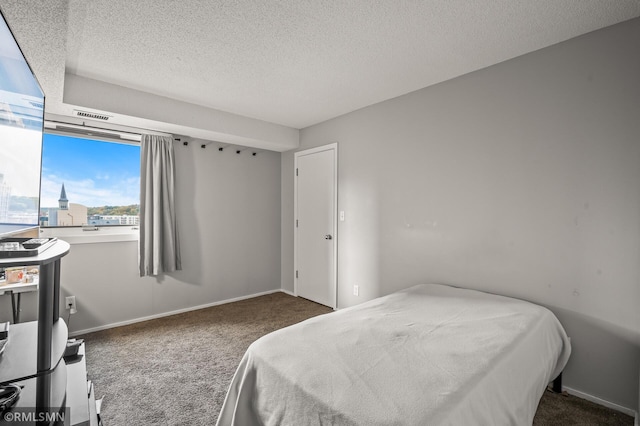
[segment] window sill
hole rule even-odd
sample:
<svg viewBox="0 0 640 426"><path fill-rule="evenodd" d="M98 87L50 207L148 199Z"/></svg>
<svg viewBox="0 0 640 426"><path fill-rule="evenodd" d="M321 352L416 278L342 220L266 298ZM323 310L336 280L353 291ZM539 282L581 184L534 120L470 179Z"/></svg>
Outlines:
<svg viewBox="0 0 640 426"><path fill-rule="evenodd" d="M51 237L56 237L71 244L85 244L106 243L134 241L137 242L139 238L139 229L127 227L116 227L112 228L97 228L97 230L86 231L81 228L40 228L40 235L42 238Z"/></svg>

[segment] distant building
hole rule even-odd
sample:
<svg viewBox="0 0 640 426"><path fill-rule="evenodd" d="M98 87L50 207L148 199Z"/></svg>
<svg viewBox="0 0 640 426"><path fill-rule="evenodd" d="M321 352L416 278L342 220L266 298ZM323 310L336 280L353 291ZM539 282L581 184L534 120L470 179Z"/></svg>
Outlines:
<svg viewBox="0 0 640 426"><path fill-rule="evenodd" d="M40 208L40 216L39 223L41 227L56 226L57 222L57 214L58 208Z"/></svg>
<svg viewBox="0 0 640 426"><path fill-rule="evenodd" d="M82 204L69 203L64 183L63 182L61 189L60 197L58 201L58 207L53 208L41 208L39 222L41 227L70 226L76 226L91 225L95 226L106 225L122 225L135 226L139 225L139 215L94 215L88 216L88 208ZM0 176L0 189L2 188L1 175Z"/></svg>
<svg viewBox="0 0 640 426"><path fill-rule="evenodd" d="M73 203L69 203L67 209L59 209L57 216L57 226L81 226L87 224L87 214L88 210L86 206L79 204Z"/></svg>
<svg viewBox="0 0 640 426"><path fill-rule="evenodd" d="M88 225L126 225L135 226L139 225L139 217L132 215L93 215L88 218Z"/></svg>
<svg viewBox="0 0 640 426"><path fill-rule="evenodd" d="M40 226L81 226L87 224L87 216L88 210L86 206L74 203L69 203L66 193L65 187L63 182L60 197L58 201L59 205L58 208L45 208L41 209L40 220Z"/></svg>

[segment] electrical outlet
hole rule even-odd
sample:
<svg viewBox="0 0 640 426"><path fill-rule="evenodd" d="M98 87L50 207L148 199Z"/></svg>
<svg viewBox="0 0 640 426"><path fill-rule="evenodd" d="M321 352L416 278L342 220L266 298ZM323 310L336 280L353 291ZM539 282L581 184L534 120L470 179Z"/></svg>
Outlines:
<svg viewBox="0 0 640 426"><path fill-rule="evenodd" d="M354 296L358 296L359 294L359 287L358 285L354 285L353 288L353 294Z"/></svg>
<svg viewBox="0 0 640 426"><path fill-rule="evenodd" d="M74 296L67 296L65 299L65 305L67 310L70 310L70 314L74 314L77 312L76 301L76 297Z"/></svg>

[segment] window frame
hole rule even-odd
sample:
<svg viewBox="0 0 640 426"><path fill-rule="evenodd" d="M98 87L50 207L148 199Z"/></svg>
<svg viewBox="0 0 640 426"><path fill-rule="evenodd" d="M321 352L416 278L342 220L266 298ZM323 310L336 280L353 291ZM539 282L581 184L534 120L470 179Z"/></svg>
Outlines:
<svg viewBox="0 0 640 426"><path fill-rule="evenodd" d="M139 241L139 225L84 225L82 226L55 226L39 227L40 237L45 238L56 237L62 239L71 244L83 244ZM141 132L126 131L87 126L84 122L80 125L57 121L45 120L43 139L45 134L58 135L104 142L140 146Z"/></svg>

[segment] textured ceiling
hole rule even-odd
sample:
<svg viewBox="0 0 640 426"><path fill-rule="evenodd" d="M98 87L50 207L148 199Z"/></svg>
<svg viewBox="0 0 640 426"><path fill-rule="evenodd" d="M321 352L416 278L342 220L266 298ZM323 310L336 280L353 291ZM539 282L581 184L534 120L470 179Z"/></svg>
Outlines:
<svg viewBox="0 0 640 426"><path fill-rule="evenodd" d="M640 3L636 0L495 0L473 1L464 0L386 1L362 0L218 1L196 0L170 1L144 0L114 0L102 1L70 0L66 63L68 72L184 101L296 128L300 128L488 66L639 15Z"/></svg>
<svg viewBox="0 0 640 426"><path fill-rule="evenodd" d="M640 0L432 0L416 1L394 0L293 0L271 1L242 0L228 1L194 0L171 1L145 0L67 0L49 15L51 31L62 22L65 41L45 40L64 54L65 72L206 107L296 128L302 128L384 100L392 98L640 15ZM0 4L12 4L24 8L24 1L3 0ZM57 20L55 14L62 11L67 15Z"/></svg>

